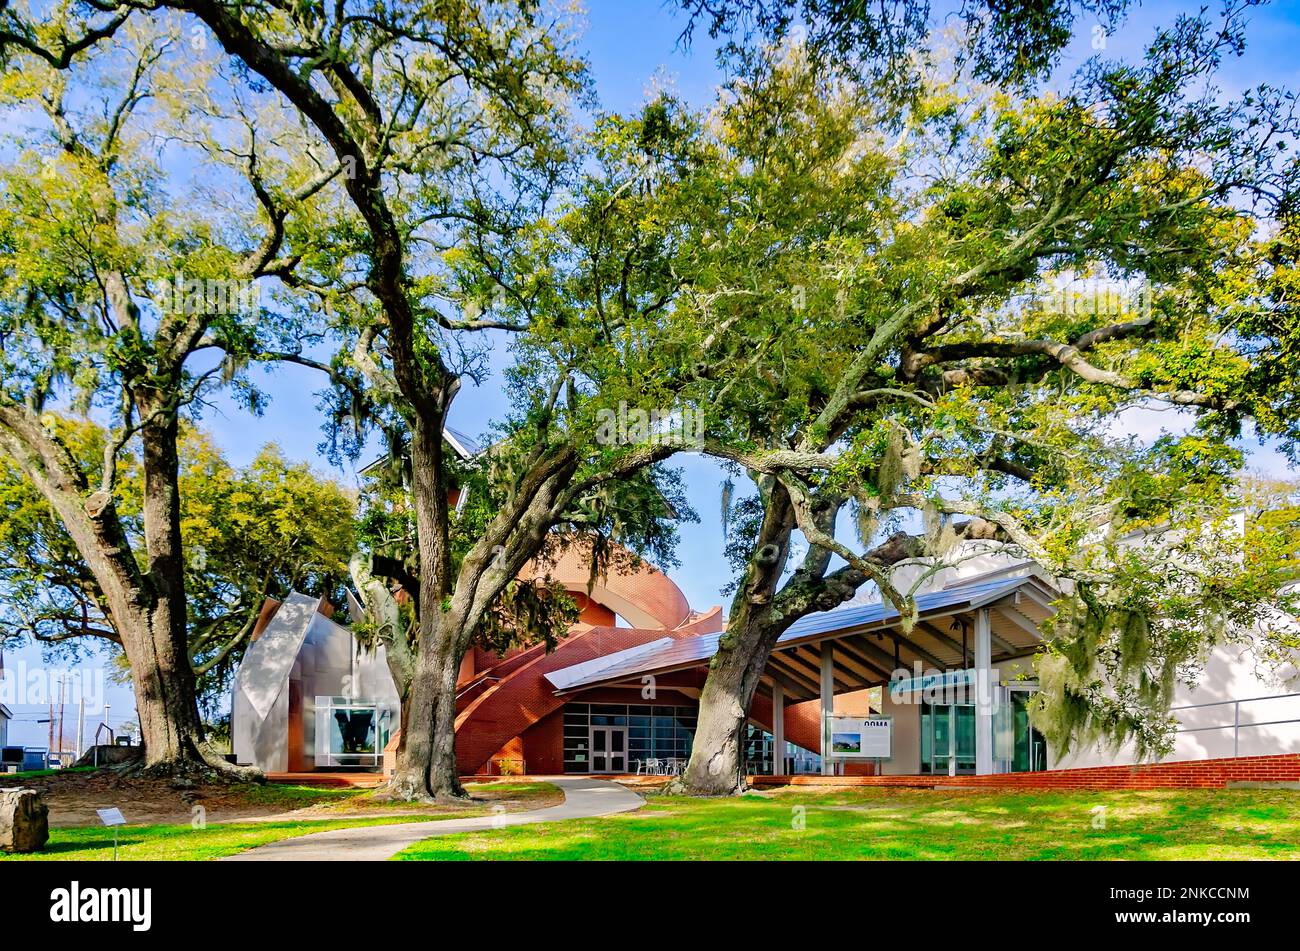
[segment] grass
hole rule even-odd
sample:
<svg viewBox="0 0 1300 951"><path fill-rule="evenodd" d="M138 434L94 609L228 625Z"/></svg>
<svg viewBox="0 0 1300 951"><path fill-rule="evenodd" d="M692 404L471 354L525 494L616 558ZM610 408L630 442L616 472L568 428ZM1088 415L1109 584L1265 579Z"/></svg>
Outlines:
<svg viewBox="0 0 1300 951"><path fill-rule="evenodd" d="M399 859L586 859L609 860L676 859L1300 859L1300 792L1281 790L1062 792L958 792L897 789L847 789L828 791L792 789L731 799L697 800L651 796L645 809L617 816L515 827L425 840L400 853ZM510 799L514 808L537 808L559 793L550 783L502 782L476 785L471 791L482 800L452 811L374 800L369 791L273 785L250 788L249 801L286 809L312 808L317 819L212 822L197 831L188 825L131 825L118 829L120 859L199 860L219 858L271 842L324 830L490 814L495 800ZM25 856L0 856L0 861L31 859L111 860L112 830L95 827L53 828L46 852ZM347 810L388 811L386 815L348 817Z"/></svg>
<svg viewBox="0 0 1300 951"><path fill-rule="evenodd" d="M370 790L338 789L274 784L251 785L240 791L248 805L281 807L286 811L304 808L313 810L302 818L261 821L209 822L198 830L188 824L130 825L118 828L118 856L120 860L213 860L272 842L317 832L362 826L473 817L493 814L497 802L511 801L511 811L536 808L554 803L563 797L557 786L543 782L475 784L467 789L477 800L469 806L434 806L376 800ZM47 860L110 861L113 857L113 830L97 826L53 827L44 852L11 856L0 851L0 861ZM348 811L375 811L389 814L347 817Z"/></svg>
<svg viewBox="0 0 1300 951"><path fill-rule="evenodd" d="M359 797L358 789L352 788L319 787L273 783L249 784L242 793L244 799L251 805L281 806L287 810L320 803L349 802Z"/></svg>
<svg viewBox="0 0 1300 951"><path fill-rule="evenodd" d="M389 817L309 821L216 823L198 831L186 825L124 826L118 830L119 860L210 860L230 855L272 842L321 831L369 825L387 824L453 817L444 816L394 815ZM113 835L111 829L96 827L52 828L50 839L44 852L18 855L0 854L0 861L43 860L71 860L82 861L113 860Z"/></svg>
<svg viewBox="0 0 1300 951"><path fill-rule="evenodd" d="M22 771L15 773L0 773L0 779L17 780L37 778L71 774L78 774L95 772L96 768L92 766L85 767L69 767L61 769L42 769Z"/></svg>
<svg viewBox="0 0 1300 951"><path fill-rule="evenodd" d="M557 860L715 860L974 859L1058 860L1065 859L1300 859L1300 792L1264 790L1126 791L1096 792L956 792L896 789L856 789L831 792L786 791L721 800L698 800L652 797L642 810L604 818L533 825L429 839L407 848L398 860L538 859Z"/></svg>
<svg viewBox="0 0 1300 951"><path fill-rule="evenodd" d="M286 808L294 808L294 797L301 797L301 805L312 807L311 812L316 815L373 812L404 813L415 812L426 815L448 812L459 818L487 813L498 803L509 805L509 811L529 810L557 804L563 801L563 794L557 786L546 782L525 782L467 783L466 790L474 799L486 801L471 807L456 805L442 806L408 802L386 798L382 790L324 790L337 795L326 797L316 796L323 790L307 787L281 787L274 785L263 786L273 797L278 789L302 791L290 793L285 801Z"/></svg>

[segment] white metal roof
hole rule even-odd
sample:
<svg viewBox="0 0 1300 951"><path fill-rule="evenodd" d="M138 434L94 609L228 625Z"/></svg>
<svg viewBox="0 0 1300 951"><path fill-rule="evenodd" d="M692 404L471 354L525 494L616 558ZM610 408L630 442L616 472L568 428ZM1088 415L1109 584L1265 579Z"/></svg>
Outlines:
<svg viewBox="0 0 1300 951"><path fill-rule="evenodd" d="M710 659L717 651L721 632L673 640L653 650L623 651L603 658L607 663L592 670L590 662L552 672L547 678L561 690L619 681L647 673L678 670ZM778 639L776 649L787 648L804 641L814 641L838 632L870 630L889 626L899 620L898 610L889 602L849 606L808 615L793 623ZM1040 589L1040 596L1053 597L1055 592L1040 580L1031 576L999 579L982 583L964 584L915 597L918 618L945 616L957 611L977 609L1029 587Z"/></svg>

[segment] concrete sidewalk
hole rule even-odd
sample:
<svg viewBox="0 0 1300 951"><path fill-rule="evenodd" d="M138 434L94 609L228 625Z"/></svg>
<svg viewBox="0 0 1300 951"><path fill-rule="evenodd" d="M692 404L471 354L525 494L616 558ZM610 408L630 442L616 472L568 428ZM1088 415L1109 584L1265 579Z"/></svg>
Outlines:
<svg viewBox="0 0 1300 951"><path fill-rule="evenodd" d="M603 816L638 809L645 801L638 795L613 782L588 778L536 777L560 787L565 795L564 803L549 808L525 812L426 822L360 827L321 832L275 842L227 857L222 861L375 861L388 859L412 844L429 837L467 832L486 831L509 826Z"/></svg>

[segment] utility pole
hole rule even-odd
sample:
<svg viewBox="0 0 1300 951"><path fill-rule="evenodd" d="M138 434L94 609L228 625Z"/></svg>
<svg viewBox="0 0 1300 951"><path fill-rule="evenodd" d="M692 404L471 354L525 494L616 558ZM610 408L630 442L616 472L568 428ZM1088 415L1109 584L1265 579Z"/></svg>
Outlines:
<svg viewBox="0 0 1300 951"><path fill-rule="evenodd" d="M48 736L46 760L46 767L48 768L50 764L50 758L53 752L54 746L54 732L55 728L54 709L54 704L52 690L49 705L48 721L49 725L48 730Z"/></svg>
<svg viewBox="0 0 1300 951"><path fill-rule="evenodd" d="M67 683L66 675L60 682L59 716L58 731L58 749L60 766L63 766L64 734L64 724L65 698Z"/></svg>
<svg viewBox="0 0 1300 951"><path fill-rule="evenodd" d="M76 755L79 760L84 752L85 701L84 693L84 688L79 694L78 705Z"/></svg>

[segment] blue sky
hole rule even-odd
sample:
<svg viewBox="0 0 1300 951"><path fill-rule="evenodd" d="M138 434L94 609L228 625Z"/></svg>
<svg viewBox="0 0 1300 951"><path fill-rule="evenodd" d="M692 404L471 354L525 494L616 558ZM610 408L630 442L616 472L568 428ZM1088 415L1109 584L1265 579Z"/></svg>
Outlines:
<svg viewBox="0 0 1300 951"><path fill-rule="evenodd" d="M719 78L709 37L699 32L693 49L681 49L676 42L686 22L674 7L657 0L590 0L582 46L589 57L602 106L613 111L635 109L652 83L669 83L684 98L700 107L709 104ZM271 399L262 417L253 417L227 400L219 400L201 421L234 464L246 463L266 442L276 442L290 458L309 460L345 483L356 484L353 469L335 470L315 450L321 438L315 392L321 387L318 374L301 368L285 366L261 374L260 382ZM681 526L680 567L670 572L693 606L700 609L726 602L720 591L730 578L723 552L720 518L719 469L710 461L692 455L678 460L700 523ZM1300 89L1300 3L1286 0L1253 13L1246 57L1226 64L1220 84L1229 97L1262 81ZM1105 55L1123 57L1138 55L1157 24L1169 23L1178 12L1197 9L1198 4L1144 3L1106 42ZM452 410L452 425L468 433L480 436L506 409L506 400L493 381L478 389L467 383ZM1062 66L1069 70L1094 53L1092 22L1082 22ZM1134 432L1147 437L1177 423L1168 414L1135 414L1128 422ZM115 725L129 718L133 705L129 689L118 687L107 690ZM1283 457L1266 448L1252 454L1252 467L1274 474L1286 474ZM44 745L45 727L28 722L13 725L12 742ZM41 664L38 650L30 648L8 654L9 666ZM31 714L36 707L16 707L17 712Z"/></svg>

